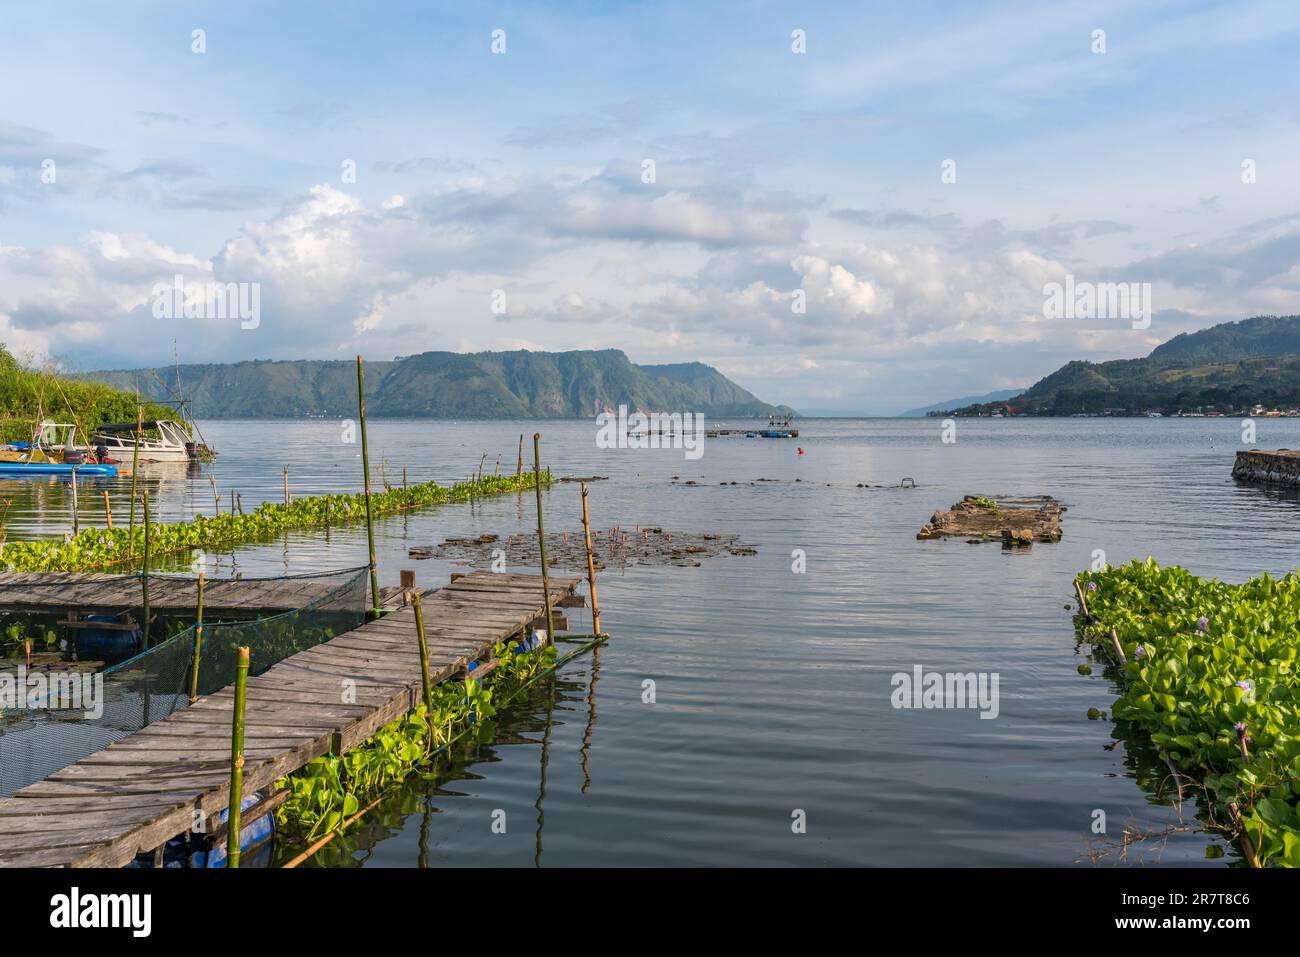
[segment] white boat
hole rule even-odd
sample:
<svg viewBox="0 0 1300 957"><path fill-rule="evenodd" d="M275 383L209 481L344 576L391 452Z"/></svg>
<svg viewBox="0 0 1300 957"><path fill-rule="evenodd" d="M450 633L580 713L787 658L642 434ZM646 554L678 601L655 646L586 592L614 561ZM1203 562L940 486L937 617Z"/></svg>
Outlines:
<svg viewBox="0 0 1300 957"><path fill-rule="evenodd" d="M143 430L157 432L156 436L140 435L139 440L139 462L151 462L182 463L199 460L212 454L206 447L193 442L180 423L172 420L143 421ZM117 423L103 425L90 436L90 445L96 449L105 448L109 456L118 461L131 462L135 453L137 437L136 433L137 423Z"/></svg>

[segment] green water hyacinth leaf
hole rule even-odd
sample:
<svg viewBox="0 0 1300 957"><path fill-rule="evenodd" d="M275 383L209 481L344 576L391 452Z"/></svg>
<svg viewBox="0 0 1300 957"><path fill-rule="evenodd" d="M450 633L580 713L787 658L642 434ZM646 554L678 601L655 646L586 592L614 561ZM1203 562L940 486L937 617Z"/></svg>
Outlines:
<svg viewBox="0 0 1300 957"><path fill-rule="evenodd" d="M1294 666L1300 646L1300 574L1274 579L1266 574L1239 585L1200 578L1179 567L1163 567L1149 559L1077 576L1095 622L1075 618L1083 638L1093 646L1094 654L1116 658L1110 636L1113 627L1128 658L1112 713L1139 726L1185 775L1202 783L1216 806L1210 817L1224 820L1223 805L1236 801L1259 861L1276 866L1300 866L1300 679Z"/></svg>
<svg viewBox="0 0 1300 957"><path fill-rule="evenodd" d="M341 494L298 498L288 504L265 502L248 514L225 513L214 517L198 516L187 522L150 524L151 551L154 556L255 542L288 529L316 527L365 520L365 494ZM144 532L142 524L132 529L118 525L114 529L88 528L64 541L11 541L0 544L0 567L12 571L88 571L132 566L143 552ZM535 488L533 473L518 476L488 476L447 487L431 482L372 493L372 511L378 517L403 511ZM544 487L554 483L549 468L539 476Z"/></svg>

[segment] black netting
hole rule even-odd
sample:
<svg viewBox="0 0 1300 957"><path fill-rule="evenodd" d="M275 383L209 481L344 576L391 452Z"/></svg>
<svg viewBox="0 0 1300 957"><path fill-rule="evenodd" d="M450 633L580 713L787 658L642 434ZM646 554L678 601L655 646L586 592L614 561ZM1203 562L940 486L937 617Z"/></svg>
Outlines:
<svg viewBox="0 0 1300 957"><path fill-rule="evenodd" d="M196 640L195 609L178 608L175 596L180 587L196 593L195 579L151 574L148 587L160 604L151 606L148 646L143 648L143 608L123 611L118 597L113 597L111 613L98 613L93 604L51 611L57 604L54 575L17 583L11 575L0 586L0 601L13 610L0 616L0 796L9 795L188 705L192 688ZM235 682L236 647L249 646L252 674L259 674L285 658L362 625L369 607L368 566L336 572L268 579L209 580L207 593L227 595L215 619L205 610L199 645L197 695L209 695ZM292 608L274 613L259 613L258 605ZM22 602L11 594L16 586L26 589ZM65 576L61 585L71 593L73 587ZM113 583L107 578L104 592L113 592ZM229 606L247 604L245 613Z"/></svg>

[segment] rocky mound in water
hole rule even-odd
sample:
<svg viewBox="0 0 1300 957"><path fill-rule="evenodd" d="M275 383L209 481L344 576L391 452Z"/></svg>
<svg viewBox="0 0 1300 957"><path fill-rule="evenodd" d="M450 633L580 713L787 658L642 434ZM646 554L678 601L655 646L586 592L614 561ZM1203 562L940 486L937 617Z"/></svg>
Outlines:
<svg viewBox="0 0 1300 957"><path fill-rule="evenodd" d="M593 534L593 558L597 568L654 565L699 566L702 559L725 555L757 555L756 549L743 544L735 534L668 532L659 527L636 527L630 531L617 527ZM540 560L537 535L527 534L504 538L491 534L470 538L449 538L437 547L417 547L410 550L409 557L419 559L436 557L458 561L474 567L491 567L503 554L506 567L539 566ZM547 565L551 567L586 571L587 557L584 535L579 531L548 533L546 537Z"/></svg>
<svg viewBox="0 0 1300 957"><path fill-rule="evenodd" d="M1062 538L1060 515L1068 509L1050 496L996 499L967 495L949 510L936 512L917 534L917 538L923 540L954 536L964 537L974 543L1001 539L1005 547L1029 547L1035 542L1056 542Z"/></svg>

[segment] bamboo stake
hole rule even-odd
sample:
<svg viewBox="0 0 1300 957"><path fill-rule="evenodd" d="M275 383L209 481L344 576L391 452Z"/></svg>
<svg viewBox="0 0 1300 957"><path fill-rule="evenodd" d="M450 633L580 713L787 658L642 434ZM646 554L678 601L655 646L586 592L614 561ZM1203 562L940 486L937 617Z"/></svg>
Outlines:
<svg viewBox="0 0 1300 957"><path fill-rule="evenodd" d="M238 504L238 508L239 514L243 515L244 513L242 507L242 493L231 493L236 496L236 500Z"/></svg>
<svg viewBox="0 0 1300 957"><path fill-rule="evenodd" d="M149 647L150 626L149 585L148 581L150 554L150 535L149 492L145 490L142 500L144 534L143 551L142 580L143 647Z"/></svg>
<svg viewBox="0 0 1300 957"><path fill-rule="evenodd" d="M429 658L423 614L418 589L412 589L409 593L410 601L413 606L421 663L423 700L426 710L426 720L428 724L428 749L431 753L435 744L432 710L432 685L430 673Z"/></svg>
<svg viewBox="0 0 1300 957"><path fill-rule="evenodd" d="M1248 864L1252 868L1261 868L1253 843L1250 838L1244 822L1241 817L1238 805L1234 800L1228 806L1231 818L1238 832L1238 839L1242 847L1243 852Z"/></svg>
<svg viewBox="0 0 1300 957"><path fill-rule="evenodd" d="M524 435L521 433L519 441L518 457L517 462L517 478L522 478L523 460L523 447Z"/></svg>
<svg viewBox="0 0 1300 957"><path fill-rule="evenodd" d="M200 664L203 632L203 618L204 572L199 572L197 586L197 606L192 674L191 690L189 700L192 705L197 699L198 695L198 677Z"/></svg>
<svg viewBox="0 0 1300 957"><path fill-rule="evenodd" d="M220 498L215 483L215 479L212 475L208 475L214 498L214 512L216 516L220 516Z"/></svg>
<svg viewBox="0 0 1300 957"><path fill-rule="evenodd" d="M597 596L596 579L592 541L591 536L586 481L580 483L582 506L582 517L587 557L588 578L592 602L593 632L599 634L601 630Z"/></svg>
<svg viewBox="0 0 1300 957"><path fill-rule="evenodd" d="M372 617L377 620L380 616L373 526L373 516L371 498L371 479L368 460L368 450L365 415L363 371L363 361L361 355L357 355L358 394L359 414L362 447L363 467L365 475L364 486L372 600Z"/></svg>
<svg viewBox="0 0 1300 957"><path fill-rule="evenodd" d="M1118 637L1116 629L1112 627L1111 631L1111 635L1114 647L1119 657L1121 663L1125 665L1127 664L1127 659Z"/></svg>
<svg viewBox="0 0 1300 957"><path fill-rule="evenodd" d="M230 514L234 515L236 511L236 498L235 491L232 489L230 493Z"/></svg>
<svg viewBox="0 0 1300 957"><path fill-rule="evenodd" d="M134 538L135 512L137 493L139 447L142 428L143 414L142 407L138 405L137 426L133 454L131 508L130 513L129 540L129 556L134 557Z"/></svg>
<svg viewBox="0 0 1300 957"><path fill-rule="evenodd" d="M78 497L77 468L74 466L71 470L72 512L72 532L74 537L79 534L79 506Z"/></svg>
<svg viewBox="0 0 1300 957"><path fill-rule="evenodd" d="M232 733L230 792L227 820L227 867L239 868L241 847L240 830L244 757L244 726L247 680L249 665L249 647L242 646L237 649L237 666Z"/></svg>
<svg viewBox="0 0 1300 957"><path fill-rule="evenodd" d="M107 530L113 530L113 525L112 520L111 505L108 490L103 490L103 497L107 526Z"/></svg>
<svg viewBox="0 0 1300 957"><path fill-rule="evenodd" d="M547 626L547 641L554 643L555 639L545 546L542 498L540 478L540 433L534 433L535 468L535 483L539 547Z"/></svg>
<svg viewBox="0 0 1300 957"><path fill-rule="evenodd" d="M283 468L283 487L284 505L288 506L291 502L289 490L289 470L287 464Z"/></svg>
<svg viewBox="0 0 1300 957"><path fill-rule="evenodd" d="M402 474L403 488L403 500L406 506L410 506L409 492L407 476L407 467L403 466Z"/></svg>

